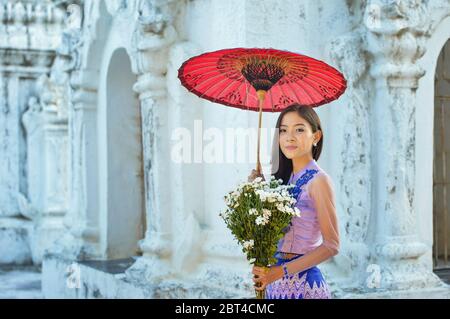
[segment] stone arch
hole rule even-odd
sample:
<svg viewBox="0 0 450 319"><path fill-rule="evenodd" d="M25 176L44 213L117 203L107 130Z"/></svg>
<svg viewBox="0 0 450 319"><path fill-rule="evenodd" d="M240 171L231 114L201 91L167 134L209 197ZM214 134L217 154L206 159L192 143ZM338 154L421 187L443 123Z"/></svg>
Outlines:
<svg viewBox="0 0 450 319"><path fill-rule="evenodd" d="M99 182L98 171L99 167L98 152L98 95L100 67L103 57L104 48L109 36L112 17L107 10L104 1L98 1L85 8L85 29L89 29L89 33L80 34L76 44L71 50L74 65L70 80L72 89L71 101L73 105L73 112L71 118L72 154L71 153L72 168L70 192L71 196L71 205L65 223L72 236L64 240L63 245L80 259L102 258L100 243L99 207Z"/></svg>
<svg viewBox="0 0 450 319"><path fill-rule="evenodd" d="M89 41L86 52L83 56L85 61L82 61L83 69L100 71L100 64L103 54L105 46L108 40L111 29L113 18L107 9L106 5L104 0L100 0L98 4L92 7L93 12L91 17L95 19L95 21L91 30L92 34L88 41Z"/></svg>
<svg viewBox="0 0 450 319"><path fill-rule="evenodd" d="M112 204L108 202L108 135L107 88L107 76L113 55L117 48L122 48L118 62L119 67L127 68L125 75L128 82L124 83L124 96L130 99L135 105L136 112L134 116L140 116L139 105L136 101L132 87L137 79L131 74L133 68L130 63L129 58L131 43L131 37L124 37L123 34L132 34L123 29L128 28L133 31L134 25L118 23L109 12L104 0L90 4L85 10L88 21L84 29L89 30L80 38L79 43L74 51L75 67L71 80L74 91L73 100L75 112L73 121L74 151L74 163L80 163L74 167L72 190L78 190L74 194L71 219L66 223L77 239L81 239L81 252L75 252L85 259L98 258L115 258L125 255L108 250L111 246L108 237L108 208ZM127 256L134 255L137 251L133 250ZM110 227L109 235L115 232ZM146 223L140 223L139 228ZM140 229L135 231L140 234Z"/></svg>
<svg viewBox="0 0 450 319"><path fill-rule="evenodd" d="M431 248L433 247L433 180L434 146L434 142L435 94L435 73L439 56L445 44L450 38L450 17L447 17L438 24L426 45L427 50L423 57L418 61L420 65L426 72L424 76L420 79L417 91L416 128L416 178L415 182L416 196L416 207L418 214L419 236L430 248L423 257L429 269L433 269L433 252Z"/></svg>
<svg viewBox="0 0 450 319"><path fill-rule="evenodd" d="M98 128L105 131L100 136L99 144L102 149L99 164L103 166L99 171L102 186L100 191L102 236L103 248L107 258L112 259L129 257L138 254L138 241L144 237L145 217L143 157L141 119L138 98L132 88L136 81L136 76L132 73L130 60L125 48L119 48L114 50L108 62L108 67L104 70L106 79L102 79L106 85L100 99L99 107L106 111L99 114L99 120L105 123Z"/></svg>
<svg viewBox="0 0 450 319"><path fill-rule="evenodd" d="M450 267L450 229L449 225L450 217L450 164L450 157L447 151L450 147L450 46L450 38L442 49L438 59L435 74L434 127L434 157L433 180L433 265L435 269Z"/></svg>

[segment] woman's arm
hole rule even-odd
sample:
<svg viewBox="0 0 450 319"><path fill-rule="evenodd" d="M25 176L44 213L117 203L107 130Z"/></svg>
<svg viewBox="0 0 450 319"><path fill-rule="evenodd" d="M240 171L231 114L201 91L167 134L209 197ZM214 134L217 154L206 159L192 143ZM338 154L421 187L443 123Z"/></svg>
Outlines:
<svg viewBox="0 0 450 319"><path fill-rule="evenodd" d="M310 268L319 264L336 255L339 250L339 234L335 203L335 196L331 180L327 175L320 174L312 181L309 190L310 196L314 202L316 209L321 232L322 233L323 241L321 245L299 258L285 264L289 273L296 273Z"/></svg>

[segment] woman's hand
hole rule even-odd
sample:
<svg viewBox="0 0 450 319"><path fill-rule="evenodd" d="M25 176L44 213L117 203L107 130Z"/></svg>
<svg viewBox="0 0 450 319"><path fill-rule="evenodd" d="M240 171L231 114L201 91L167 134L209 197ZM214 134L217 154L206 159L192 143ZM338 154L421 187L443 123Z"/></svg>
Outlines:
<svg viewBox="0 0 450 319"><path fill-rule="evenodd" d="M257 177L261 177L263 181L264 180L265 182L265 179L263 175L264 174L259 173L258 175L258 173L254 168L248 178L248 182L253 182Z"/></svg>
<svg viewBox="0 0 450 319"><path fill-rule="evenodd" d="M252 273L254 274L253 282L254 281L256 290L264 290L268 284L269 284L283 277L283 274L282 267L280 266L262 267L254 266L253 267Z"/></svg>

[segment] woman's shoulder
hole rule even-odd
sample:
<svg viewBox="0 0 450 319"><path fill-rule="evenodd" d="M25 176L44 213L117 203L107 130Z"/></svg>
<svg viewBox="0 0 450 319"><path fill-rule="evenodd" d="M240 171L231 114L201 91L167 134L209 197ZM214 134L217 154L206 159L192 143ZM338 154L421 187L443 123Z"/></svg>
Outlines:
<svg viewBox="0 0 450 319"><path fill-rule="evenodd" d="M309 192L310 191L319 190L327 188L329 188L333 189L334 187L333 181L331 177L325 170L318 166L314 168L316 171L314 175L314 176L308 185Z"/></svg>

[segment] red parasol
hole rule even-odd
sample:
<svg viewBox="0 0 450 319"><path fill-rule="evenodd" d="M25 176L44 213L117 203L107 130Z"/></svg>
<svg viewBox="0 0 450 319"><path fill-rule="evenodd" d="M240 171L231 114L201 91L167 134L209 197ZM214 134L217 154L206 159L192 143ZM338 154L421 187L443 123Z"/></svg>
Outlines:
<svg viewBox="0 0 450 319"><path fill-rule="evenodd" d="M346 81L343 75L338 71L324 62L304 55L274 49L246 48L234 48L205 53L185 61L179 69L178 77L183 85L191 92L205 99L233 107L259 112L257 163L256 171L261 172L259 155L260 141L261 118L262 112L278 112L295 103L312 107L316 107L337 99L346 90Z"/></svg>

